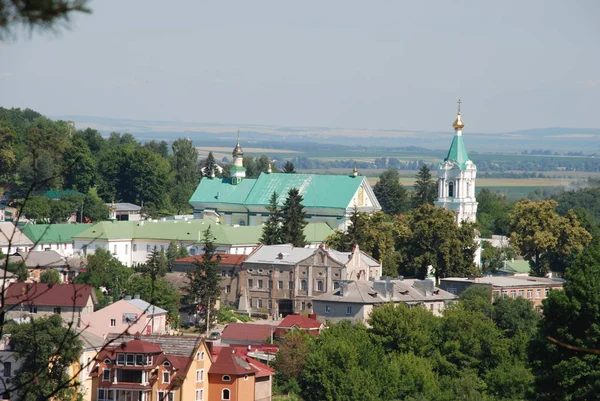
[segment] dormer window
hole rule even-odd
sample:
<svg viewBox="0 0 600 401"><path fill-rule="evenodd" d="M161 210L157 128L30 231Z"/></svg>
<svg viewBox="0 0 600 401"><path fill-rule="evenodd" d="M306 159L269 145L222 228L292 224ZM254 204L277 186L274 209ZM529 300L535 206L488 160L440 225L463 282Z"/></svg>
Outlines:
<svg viewBox="0 0 600 401"><path fill-rule="evenodd" d="M163 364L163 366L167 368L171 366L171 363L169 361L165 361Z"/></svg>
<svg viewBox="0 0 600 401"><path fill-rule="evenodd" d="M227 381L227 382L231 381L231 377L229 375L226 375L222 376L222 381Z"/></svg>
<svg viewBox="0 0 600 401"><path fill-rule="evenodd" d="M104 364L108 364L107 365L112 363L111 359L108 359L108 358L104 360Z"/></svg>

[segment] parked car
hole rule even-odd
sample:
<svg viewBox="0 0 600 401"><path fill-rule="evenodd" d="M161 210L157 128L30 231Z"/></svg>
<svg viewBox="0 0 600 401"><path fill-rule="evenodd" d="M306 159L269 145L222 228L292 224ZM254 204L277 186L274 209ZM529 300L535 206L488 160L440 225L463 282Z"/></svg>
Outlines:
<svg viewBox="0 0 600 401"><path fill-rule="evenodd" d="M220 339L221 335L219 332L211 332L208 338L210 340L216 340Z"/></svg>

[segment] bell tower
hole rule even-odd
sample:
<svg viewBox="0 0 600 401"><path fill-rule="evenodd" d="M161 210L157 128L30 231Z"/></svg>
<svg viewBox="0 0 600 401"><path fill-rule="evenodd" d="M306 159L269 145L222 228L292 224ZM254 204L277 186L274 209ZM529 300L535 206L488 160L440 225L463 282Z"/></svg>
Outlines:
<svg viewBox="0 0 600 401"><path fill-rule="evenodd" d="M475 164L469 159L466 148L464 144L462 133L464 126L462 119L460 109L461 103L460 98L457 103L458 107L457 117L453 124L455 132L450 148L446 157L439 166L438 171L438 200L434 203L438 206L455 212L457 221L459 225L464 221L469 222L476 222L477 204L475 196L475 183L477 170Z"/></svg>
<svg viewBox="0 0 600 401"><path fill-rule="evenodd" d="M232 153L233 159L233 164L230 170L231 182L234 185L240 184L245 177L246 170L243 164L243 151L240 145L239 136L239 132L238 130L237 141L235 148Z"/></svg>

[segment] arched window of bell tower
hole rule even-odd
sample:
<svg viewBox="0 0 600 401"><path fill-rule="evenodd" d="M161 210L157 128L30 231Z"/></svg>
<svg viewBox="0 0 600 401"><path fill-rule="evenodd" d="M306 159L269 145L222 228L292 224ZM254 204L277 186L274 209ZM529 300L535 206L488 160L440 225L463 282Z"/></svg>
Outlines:
<svg viewBox="0 0 600 401"><path fill-rule="evenodd" d="M448 187L448 196L450 197L454 197L454 184L453 182L449 182Z"/></svg>

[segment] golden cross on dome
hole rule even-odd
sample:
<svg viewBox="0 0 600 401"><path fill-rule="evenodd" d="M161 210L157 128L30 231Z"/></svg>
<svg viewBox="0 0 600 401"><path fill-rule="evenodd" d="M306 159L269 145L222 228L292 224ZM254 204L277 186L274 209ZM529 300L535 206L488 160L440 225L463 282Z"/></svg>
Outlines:
<svg viewBox="0 0 600 401"><path fill-rule="evenodd" d="M458 99L457 103L458 105L458 114L460 114L460 110L461 104L461 102L462 104L461 99Z"/></svg>

